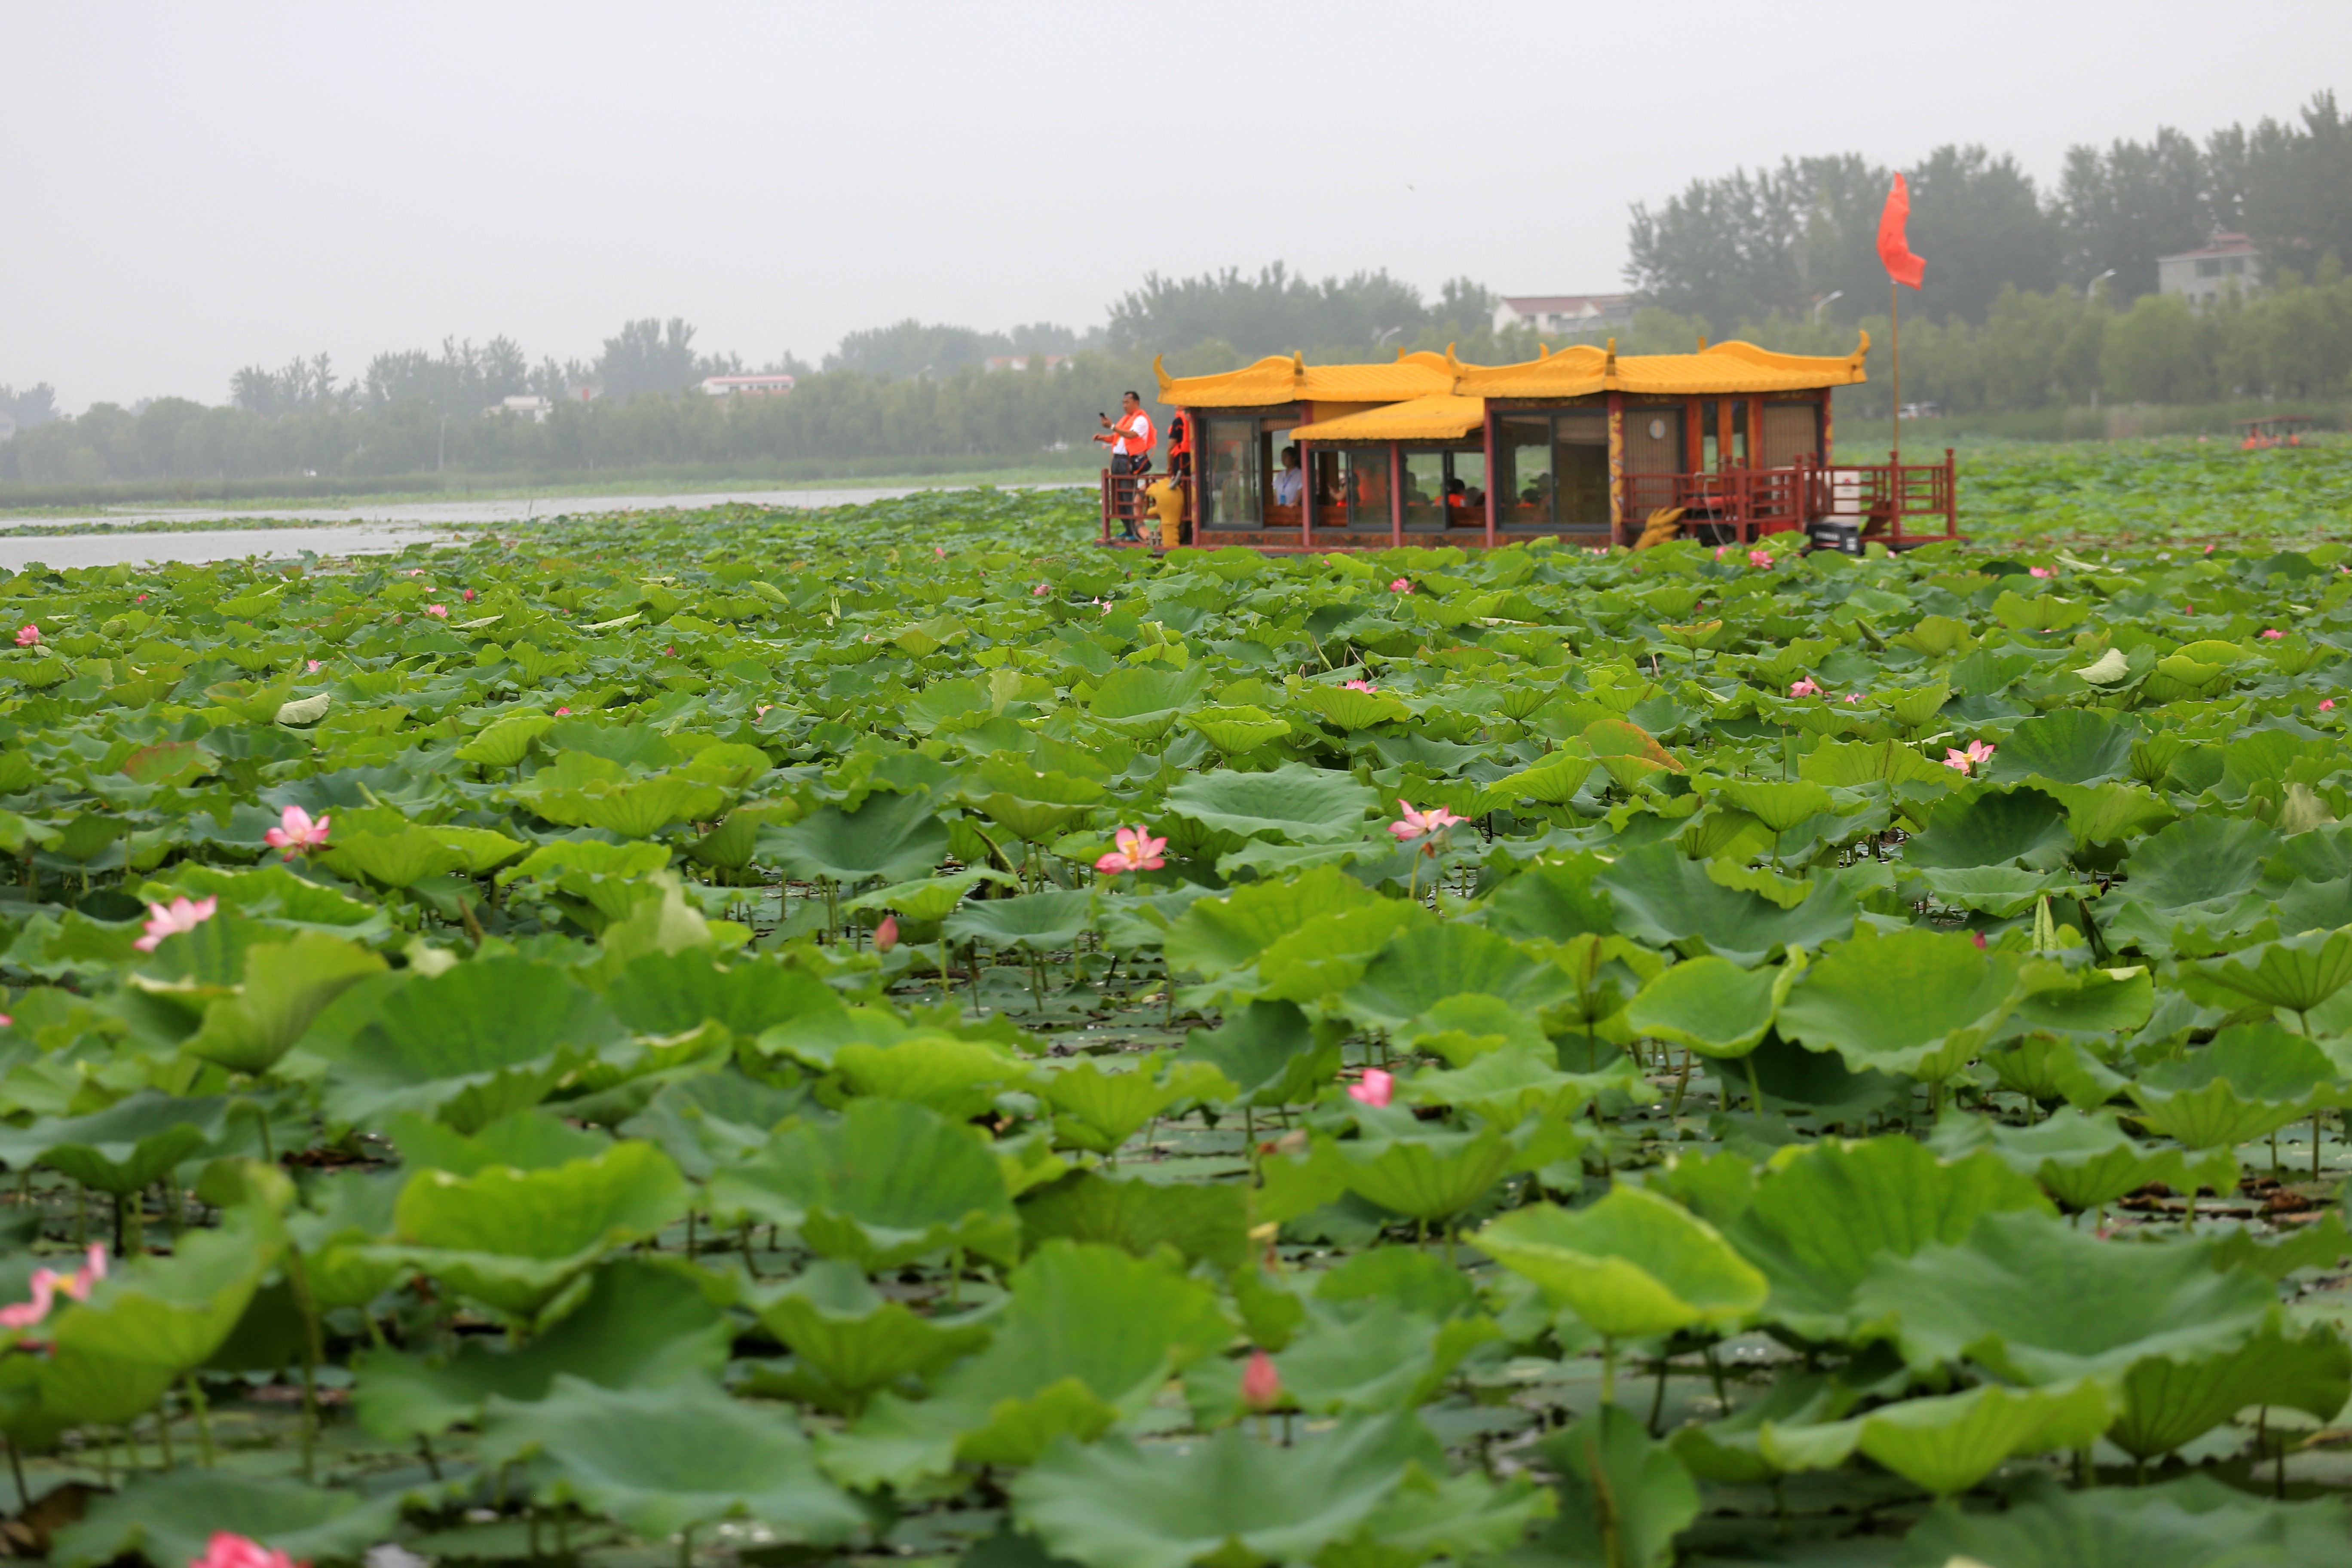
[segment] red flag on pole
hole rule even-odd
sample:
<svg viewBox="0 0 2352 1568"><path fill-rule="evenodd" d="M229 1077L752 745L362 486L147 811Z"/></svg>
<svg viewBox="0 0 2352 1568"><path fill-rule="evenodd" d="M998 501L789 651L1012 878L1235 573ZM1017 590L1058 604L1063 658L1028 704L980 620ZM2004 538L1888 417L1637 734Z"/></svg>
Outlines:
<svg viewBox="0 0 2352 1568"><path fill-rule="evenodd" d="M1906 179L1897 172L1882 214L1877 240L1878 252L1892 279L1917 289L1923 286L1925 260L1909 250L1905 231L1910 206Z"/></svg>

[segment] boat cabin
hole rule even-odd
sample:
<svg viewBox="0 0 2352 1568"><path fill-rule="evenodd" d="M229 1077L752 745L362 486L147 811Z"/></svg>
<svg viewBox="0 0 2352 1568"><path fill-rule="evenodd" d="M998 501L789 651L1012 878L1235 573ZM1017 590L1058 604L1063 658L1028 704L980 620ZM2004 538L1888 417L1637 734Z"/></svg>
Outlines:
<svg viewBox="0 0 2352 1568"><path fill-rule="evenodd" d="M2255 419L2235 422L2242 433L2240 446L2246 450L2261 450L2281 446L2301 447L2303 435L2313 427L2315 421L2312 416L2299 415L2273 415Z"/></svg>
<svg viewBox="0 0 2352 1568"><path fill-rule="evenodd" d="M1958 536L1951 451L1937 464L1833 464L1831 388L1863 382L1866 335L1851 356L1790 356L1734 341L1685 354L1622 356L1608 346L1578 345L1518 364L1480 367L1429 352L1402 353L1393 364L1307 366L1300 356L1275 356L1223 374L1172 378L1155 362L1161 403L1176 407L1191 433L1191 473L1177 476L1186 542L1286 552L1381 548L1417 542L1491 547L1546 536L1599 544L1633 544L1654 517L1708 543L1745 542L1790 531L1856 553L1870 541L1899 548ZM1103 476L1101 542L1113 546L1133 518L1151 545L1160 543L1144 479Z"/></svg>

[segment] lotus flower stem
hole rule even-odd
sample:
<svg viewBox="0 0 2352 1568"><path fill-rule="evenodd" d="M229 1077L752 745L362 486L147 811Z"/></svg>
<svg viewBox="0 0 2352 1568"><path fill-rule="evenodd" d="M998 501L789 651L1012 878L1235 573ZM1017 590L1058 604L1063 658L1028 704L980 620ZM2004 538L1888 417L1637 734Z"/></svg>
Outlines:
<svg viewBox="0 0 2352 1568"><path fill-rule="evenodd" d="M2321 1150L2321 1130L2322 1111L2315 1110L2312 1118L2312 1173L2314 1180L2319 1179L2322 1173Z"/></svg>
<svg viewBox="0 0 2352 1568"><path fill-rule="evenodd" d="M1603 1335L1602 1340L1602 1363L1601 1401L1604 1405L1615 1404L1614 1394L1617 1351L1614 1336Z"/></svg>
<svg viewBox="0 0 2352 1568"><path fill-rule="evenodd" d="M1669 1358L1661 1354L1656 1361L1656 1379L1652 1409L1647 1419L1646 1429L1654 1440L1660 1436L1660 1421L1662 1416L1671 1366Z"/></svg>
<svg viewBox="0 0 2352 1568"><path fill-rule="evenodd" d="M29 1510L29 1498L22 1468L20 1455L12 1438L5 1438L8 1456L10 1467L19 1500L19 1517Z"/></svg>
<svg viewBox="0 0 2352 1568"><path fill-rule="evenodd" d="M318 1363L324 1358L319 1317L302 1252L289 1242L286 1255L286 1275L305 1328L300 1346L302 1384L301 1473L305 1482L314 1482L314 1457L319 1426L315 1373Z"/></svg>
<svg viewBox="0 0 2352 1568"><path fill-rule="evenodd" d="M1764 1103L1759 1081L1754 1061L1754 1054L1752 1049L1744 1058L1751 1098L1751 1110L1760 1118L1764 1112Z"/></svg>
<svg viewBox="0 0 2352 1568"><path fill-rule="evenodd" d="M162 1468L168 1471L175 1467L171 1442L170 1425L171 1419L167 1398L158 1404L155 1416L158 1446Z"/></svg>
<svg viewBox="0 0 2352 1568"><path fill-rule="evenodd" d="M196 1427L200 1459L203 1468L211 1468L215 1464L214 1450L207 1404L202 1390L201 1383L192 1369L184 1375L184 1386L188 1405Z"/></svg>

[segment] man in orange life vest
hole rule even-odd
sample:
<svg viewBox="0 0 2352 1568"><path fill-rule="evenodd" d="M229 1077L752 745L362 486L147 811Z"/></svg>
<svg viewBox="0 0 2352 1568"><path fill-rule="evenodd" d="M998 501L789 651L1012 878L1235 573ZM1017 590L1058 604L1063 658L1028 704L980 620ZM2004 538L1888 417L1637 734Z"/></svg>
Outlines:
<svg viewBox="0 0 2352 1568"><path fill-rule="evenodd" d="M1114 476L1125 476L1149 471L1150 451L1155 440L1155 431L1137 392L1129 389L1122 396L1122 414L1115 424L1108 416L1099 417L1105 430L1092 438L1110 447L1110 473ZM1122 517L1128 538L1136 538L1132 519Z"/></svg>

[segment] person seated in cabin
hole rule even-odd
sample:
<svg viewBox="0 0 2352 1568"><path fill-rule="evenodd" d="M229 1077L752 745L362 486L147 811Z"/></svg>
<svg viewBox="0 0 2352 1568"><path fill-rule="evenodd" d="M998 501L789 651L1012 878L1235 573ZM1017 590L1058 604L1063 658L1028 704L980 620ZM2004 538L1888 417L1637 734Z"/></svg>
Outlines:
<svg viewBox="0 0 2352 1568"><path fill-rule="evenodd" d="M1486 492L1481 489L1473 486L1465 492L1465 505L1467 510L1483 510L1486 503Z"/></svg>
<svg viewBox="0 0 2352 1568"><path fill-rule="evenodd" d="M1458 477L1445 480L1445 506L1451 510L1459 510L1466 507L1466 482Z"/></svg>
<svg viewBox="0 0 2352 1568"><path fill-rule="evenodd" d="M1279 506L1294 507L1299 504L1303 491L1305 477L1298 447L1293 445L1285 447L1281 453L1282 468L1276 478L1274 489L1275 503Z"/></svg>

